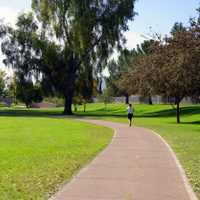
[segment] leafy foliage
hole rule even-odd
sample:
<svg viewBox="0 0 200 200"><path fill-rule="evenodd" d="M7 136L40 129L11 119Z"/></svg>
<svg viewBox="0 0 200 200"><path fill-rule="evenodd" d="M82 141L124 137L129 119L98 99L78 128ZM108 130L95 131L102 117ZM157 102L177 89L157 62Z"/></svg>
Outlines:
<svg viewBox="0 0 200 200"><path fill-rule="evenodd" d="M32 7L35 14L23 14L18 19L16 30L3 26L0 29L0 34L6 36L2 46L3 52L7 58L4 63L11 66L16 70L21 77L22 73L26 80L30 80L34 76L36 80L40 79L43 88L47 95L51 94L62 95L65 99L65 114L72 114L71 108L73 97L75 94L77 80L84 82L82 74L88 77L95 76L95 72L100 72L103 68L109 56L115 48L121 49L125 41L123 33L128 30L128 20L132 20L135 14L134 9L135 0L126 0L120 1L112 0L106 1L102 0L98 1L94 0L81 0L83 1L71 0L67 1L63 0L54 1L50 0L32 0ZM92 88L87 89L87 93L91 93ZM88 82L83 84L89 87L88 83L93 81ZM85 93L81 95L87 96Z"/></svg>
<svg viewBox="0 0 200 200"><path fill-rule="evenodd" d="M0 70L0 97L6 96L5 95L6 90L5 92L6 89L6 83L5 85L6 73L4 71Z"/></svg>
<svg viewBox="0 0 200 200"><path fill-rule="evenodd" d="M24 102L25 103L27 108L30 107L33 102L41 102L43 100L41 88L39 85L32 85L34 84L30 81L18 80L17 82L16 93L16 98L20 101Z"/></svg>
<svg viewBox="0 0 200 200"><path fill-rule="evenodd" d="M112 60L108 65L109 72L110 74L109 78L107 78L107 84L108 88L112 91L113 96L120 95L124 95L126 98L126 103L128 103L127 97L132 94L136 93L137 91L138 90L132 88L130 91L129 86L134 86L134 82L130 81L130 79L126 79L126 84L121 84L121 81L119 81L124 75L129 73L130 69L134 69L138 59L139 58L146 55L150 54L152 50L152 47L155 41L151 40L145 40L141 45L137 45L137 47L131 50L126 49L122 51L121 52L119 56L117 61ZM150 92L146 90L147 91L141 91L139 92L145 96L149 96L150 98Z"/></svg>
<svg viewBox="0 0 200 200"><path fill-rule="evenodd" d="M124 42L123 32L128 29L127 22L133 18L135 14L134 11L134 0L129 0L117 1L113 0L107 1L96 1L88 0L78 1L72 0L68 1L32 0L32 6L37 16L38 20L42 22L44 30L43 35L52 36L57 39L59 48L60 49L59 54L60 62L56 61L58 66L56 70L54 64L49 71L54 71L59 74L59 80L58 82L63 86L59 88L66 100L65 105L65 113L71 114L71 105L75 90L75 86L77 78L82 79L81 75L82 71L87 76L93 75L95 71L100 71L103 67L101 62L105 61L112 52L114 47L120 48ZM49 68L49 65L45 65L45 68ZM49 79L49 73L45 78ZM87 96L84 93L83 96Z"/></svg>
<svg viewBox="0 0 200 200"><path fill-rule="evenodd" d="M98 100L99 102L103 102L105 106L105 110L107 108L107 104L112 102L113 101L113 97L112 97L109 89L105 89L107 90L104 90L102 94L98 96Z"/></svg>
<svg viewBox="0 0 200 200"><path fill-rule="evenodd" d="M159 41L155 41L152 47L150 54L140 57L134 64L132 70L125 74L121 82L122 85L132 92L137 91L141 93L150 93L160 94L165 96L170 97L177 106L177 122L180 123L180 110L179 105L182 99L187 96L198 96L200 93L200 63L199 59L200 45L200 23L199 19L193 19L190 23L190 27L184 27L180 24L176 23L172 29L172 35L163 39ZM127 84L131 82L133 84Z"/></svg>

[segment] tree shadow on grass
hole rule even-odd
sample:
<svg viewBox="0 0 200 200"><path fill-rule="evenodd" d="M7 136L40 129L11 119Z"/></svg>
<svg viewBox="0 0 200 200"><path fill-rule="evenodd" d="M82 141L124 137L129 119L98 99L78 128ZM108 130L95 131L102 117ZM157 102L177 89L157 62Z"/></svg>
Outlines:
<svg viewBox="0 0 200 200"><path fill-rule="evenodd" d="M53 110L41 110L37 109L39 110L25 109L1 109L0 112L0 117L48 117L59 116L63 113L61 111Z"/></svg>
<svg viewBox="0 0 200 200"><path fill-rule="evenodd" d="M146 113L145 116L149 116L149 115L153 117L171 117L176 116L176 109L167 109L165 110L164 110L153 112ZM190 116L191 115L200 114L200 107L199 105L197 106L193 106L181 107L181 111L180 112L181 116L186 116L186 115Z"/></svg>
<svg viewBox="0 0 200 200"><path fill-rule="evenodd" d="M1 108L0 111L0 117L52 117L58 117L63 116L62 114L62 110L58 108L59 109L11 109L5 109ZM116 108L109 109L101 108L96 110L83 112L84 111L75 112L74 116L77 117L89 117L102 118L106 117L123 118L127 117L127 116L126 112L121 110L121 109ZM164 109L166 110L154 111L156 112L137 113L137 109L135 114L135 118L158 118L171 117L175 117L176 115L176 110L174 109ZM181 110L181 116L188 116L193 115L200 114L200 105L196 105L198 106L192 106L182 107ZM181 123L190 124L200 124L200 121L196 121L192 122L183 122Z"/></svg>
<svg viewBox="0 0 200 200"><path fill-rule="evenodd" d="M103 108L92 111L86 111L85 113L80 111L75 114L79 116L98 117L126 117L126 112L124 112L118 109L101 109ZM157 118L172 117L176 117L176 110L172 108L173 109L168 109L152 112L141 113L137 113L137 109L136 111L135 116L137 118ZM182 107L181 110L181 116L188 116L196 114L200 114L200 106L190 106L186 107Z"/></svg>
<svg viewBox="0 0 200 200"><path fill-rule="evenodd" d="M193 125L200 125L200 119L199 121L195 121L187 122L181 122L181 124L187 124L190 125L188 124Z"/></svg>

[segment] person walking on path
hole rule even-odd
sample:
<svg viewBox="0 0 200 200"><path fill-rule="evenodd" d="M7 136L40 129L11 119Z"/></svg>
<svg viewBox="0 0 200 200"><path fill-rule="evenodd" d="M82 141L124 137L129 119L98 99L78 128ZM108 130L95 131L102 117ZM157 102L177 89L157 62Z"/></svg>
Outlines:
<svg viewBox="0 0 200 200"><path fill-rule="evenodd" d="M129 104L129 105L127 109L128 113L129 124L130 128L132 124L132 121L134 109L132 108L132 104Z"/></svg>

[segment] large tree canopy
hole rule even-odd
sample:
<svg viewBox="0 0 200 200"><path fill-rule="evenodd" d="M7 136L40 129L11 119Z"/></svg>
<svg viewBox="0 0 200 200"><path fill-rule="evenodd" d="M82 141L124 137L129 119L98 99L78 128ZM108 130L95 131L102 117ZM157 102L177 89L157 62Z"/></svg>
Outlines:
<svg viewBox="0 0 200 200"><path fill-rule="evenodd" d="M124 42L123 32L128 29L127 22L134 17L134 0L129 0L117 1L113 0L107 1L91 1L86 0L80 1L72 0L74 1L44 1L33 1L33 8L36 12L39 20L42 22L45 34L46 35L53 35L61 43L64 58L63 66L65 77L63 82L66 86L64 89L64 95L66 100L65 107L65 113L71 114L71 105L74 92L76 73L86 60L88 63L88 68L84 68L90 72L89 66L100 68L102 68L101 63L107 59L115 47L120 48Z"/></svg>
<svg viewBox="0 0 200 200"><path fill-rule="evenodd" d="M154 42L153 47L151 51L148 55L141 56L137 61L132 64L133 66L128 73L124 74L122 79L121 84L129 90L133 92L136 90L142 93L142 92L158 94L168 97L173 100L177 107L177 122L180 123L180 102L184 97L196 95L200 96L200 62L199 58L200 54L200 19L194 19L190 21L190 27L183 27L181 23L176 23L172 29L172 33L171 36L165 37L163 40Z"/></svg>
<svg viewBox="0 0 200 200"><path fill-rule="evenodd" d="M7 57L6 62L18 71L25 72L26 76L40 75L42 80L42 84L47 90L56 92L64 96L65 100L65 114L72 114L71 106L77 80L81 78L80 74L83 73L82 66L85 71L84 73L94 74L94 71L98 71L98 68L102 69L102 60L105 64L108 57L112 52L114 48L121 49L125 41L123 33L128 30L128 20L132 20L135 14L134 9L135 0L124 0L120 1L112 0L80 0L32 0L33 15L23 15L18 19L17 30L8 31L6 42L3 43L4 52ZM4 34L5 30L1 28L1 33ZM37 20L33 17L36 16Z"/></svg>

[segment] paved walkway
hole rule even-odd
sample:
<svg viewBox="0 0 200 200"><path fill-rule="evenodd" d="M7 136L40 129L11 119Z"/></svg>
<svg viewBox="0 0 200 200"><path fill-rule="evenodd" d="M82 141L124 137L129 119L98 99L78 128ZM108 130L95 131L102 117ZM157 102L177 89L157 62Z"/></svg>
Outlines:
<svg viewBox="0 0 200 200"><path fill-rule="evenodd" d="M129 127L125 124L116 123L93 120L87 120L88 121L100 125L111 127L115 129L115 136L111 144L85 168L68 184L67 184L51 199L58 200L195 200L196 198L193 192L182 174L180 169L174 156L163 140L154 134L149 130L137 127Z"/></svg>

